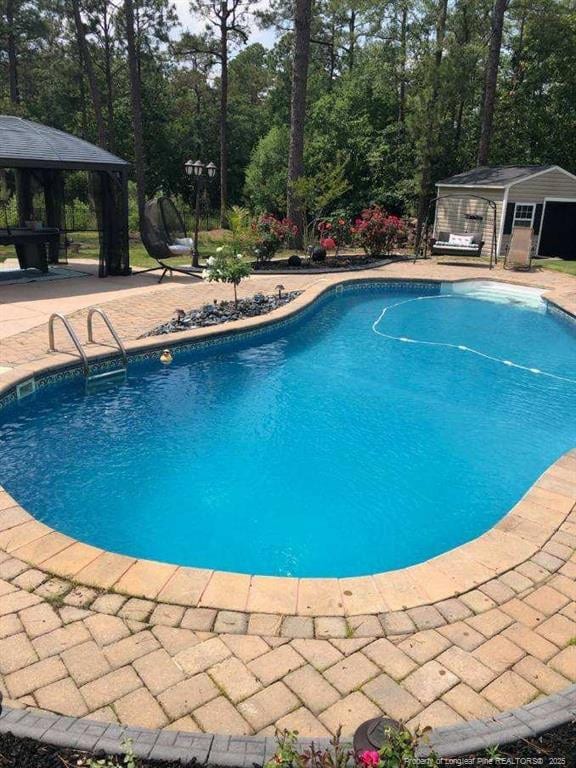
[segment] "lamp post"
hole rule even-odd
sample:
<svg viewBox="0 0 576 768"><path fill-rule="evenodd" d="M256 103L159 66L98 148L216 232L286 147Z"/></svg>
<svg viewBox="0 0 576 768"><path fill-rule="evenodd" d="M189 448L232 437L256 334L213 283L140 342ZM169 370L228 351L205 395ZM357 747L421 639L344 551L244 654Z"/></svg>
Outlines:
<svg viewBox="0 0 576 768"><path fill-rule="evenodd" d="M196 187L194 231L192 258L192 266L199 267L198 239L200 215L200 193L207 181L212 181L216 174L217 169L215 164L211 162L205 164L200 160L193 161L189 160L184 163L185 172L187 176Z"/></svg>

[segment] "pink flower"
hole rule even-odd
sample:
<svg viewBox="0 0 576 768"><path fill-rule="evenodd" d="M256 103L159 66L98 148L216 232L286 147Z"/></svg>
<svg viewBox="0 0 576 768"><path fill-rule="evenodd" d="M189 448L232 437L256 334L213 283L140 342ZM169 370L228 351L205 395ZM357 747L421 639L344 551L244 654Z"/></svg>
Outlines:
<svg viewBox="0 0 576 768"><path fill-rule="evenodd" d="M330 237L320 239L320 243L322 247L328 250L335 249L336 247L336 243L334 239Z"/></svg>
<svg viewBox="0 0 576 768"><path fill-rule="evenodd" d="M380 756L378 752L373 750L365 750L359 754L359 760L363 766L367 766L369 768L379 765L380 761Z"/></svg>

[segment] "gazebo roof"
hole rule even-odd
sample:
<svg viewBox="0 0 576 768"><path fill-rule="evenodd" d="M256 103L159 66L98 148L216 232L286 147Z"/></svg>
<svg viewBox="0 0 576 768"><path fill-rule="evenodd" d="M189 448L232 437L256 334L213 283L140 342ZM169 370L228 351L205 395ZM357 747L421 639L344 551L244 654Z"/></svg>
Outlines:
<svg viewBox="0 0 576 768"><path fill-rule="evenodd" d="M120 158L97 146L64 132L42 124L14 116L0 115L0 167L56 168L74 170L112 170L126 169L129 164Z"/></svg>

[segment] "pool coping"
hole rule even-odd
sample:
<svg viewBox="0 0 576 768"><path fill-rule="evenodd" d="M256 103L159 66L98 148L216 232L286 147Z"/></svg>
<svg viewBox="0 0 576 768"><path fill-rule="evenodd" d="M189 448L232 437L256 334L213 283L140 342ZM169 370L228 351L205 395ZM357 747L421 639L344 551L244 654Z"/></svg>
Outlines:
<svg viewBox="0 0 576 768"><path fill-rule="evenodd" d="M0 488L0 511L12 521L0 534L0 550L52 574L91 587L176 605L241 612L256 615L353 617L384 614L432 605L472 591L528 560L540 551L560 527L576 503L576 453L576 449L566 453L546 470L512 509L494 526L477 538L419 564L374 575L342 578L301 578L252 575L174 565L112 553L73 539L36 520L5 491ZM250 318L219 326L136 340L125 344L129 353L149 353L153 356L166 347L231 338L294 318L323 295L345 284L364 282L427 284L468 282L470 278L452 280L436 279L368 277L359 274L336 279L321 278L292 302L263 317ZM14 369L0 379L0 397L15 396L16 387L38 376L79 369L78 361L66 354L56 353ZM88 350L89 360L108 361L116 354L111 348L96 347ZM562 296L545 295L546 301L562 313L574 317L563 305ZM480 281L507 282L499 278L481 277Z"/></svg>
<svg viewBox="0 0 576 768"><path fill-rule="evenodd" d="M51 745L87 751L102 750L108 754L121 754L123 739L131 738L136 756L143 759L161 760L181 760L183 764L197 763L234 768L251 768L264 763L274 755L277 746L274 737L241 736L161 730L126 726L26 709L13 709L5 706L0 715L0 733L11 733L18 738L29 738ZM433 752L442 757L454 757L496 746L506 745L519 739L534 737L576 719L576 683L558 693L550 695L518 708L501 713L490 718L466 721L465 723L433 729L427 733L418 751L420 758ZM303 749L312 743L319 748L327 748L330 742L327 738L299 739L298 746Z"/></svg>

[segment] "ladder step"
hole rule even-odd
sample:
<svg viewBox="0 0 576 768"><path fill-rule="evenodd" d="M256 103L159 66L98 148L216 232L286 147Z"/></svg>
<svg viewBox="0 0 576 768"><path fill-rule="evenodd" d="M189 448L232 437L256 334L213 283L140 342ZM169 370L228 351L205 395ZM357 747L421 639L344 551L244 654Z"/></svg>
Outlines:
<svg viewBox="0 0 576 768"><path fill-rule="evenodd" d="M89 387L97 386L98 384L117 383L120 381L125 381L127 376L127 368L121 368L90 375L86 377L86 386Z"/></svg>
<svg viewBox="0 0 576 768"><path fill-rule="evenodd" d="M125 377L127 372L127 368L123 368L119 369L115 369L97 374L88 375L87 380L91 381L121 376Z"/></svg>

